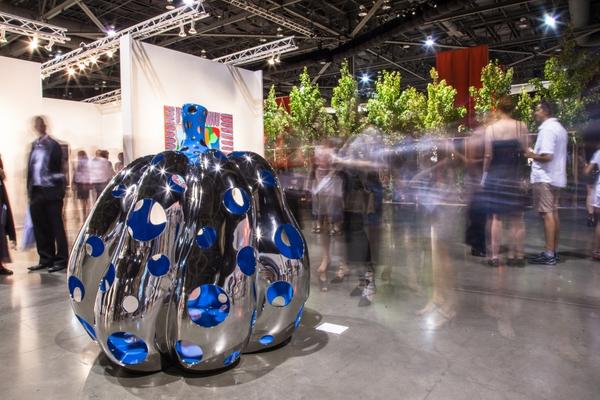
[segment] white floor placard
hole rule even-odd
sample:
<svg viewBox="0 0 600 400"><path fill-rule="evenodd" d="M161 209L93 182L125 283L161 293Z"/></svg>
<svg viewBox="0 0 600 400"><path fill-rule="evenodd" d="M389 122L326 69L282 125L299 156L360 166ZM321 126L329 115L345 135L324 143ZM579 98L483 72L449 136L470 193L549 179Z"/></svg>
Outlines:
<svg viewBox="0 0 600 400"><path fill-rule="evenodd" d="M325 332L337 334L341 334L347 330L348 328L349 327L345 326L329 323L322 323L321 325L317 326L317 330L323 331Z"/></svg>

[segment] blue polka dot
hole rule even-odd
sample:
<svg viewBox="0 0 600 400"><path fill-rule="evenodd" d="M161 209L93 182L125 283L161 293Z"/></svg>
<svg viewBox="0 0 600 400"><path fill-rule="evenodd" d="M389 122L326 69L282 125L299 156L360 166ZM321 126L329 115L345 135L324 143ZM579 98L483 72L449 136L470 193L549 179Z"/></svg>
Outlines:
<svg viewBox="0 0 600 400"><path fill-rule="evenodd" d="M294 325L294 326L296 330L299 326L300 325L303 313L304 306L303 304L299 311L295 320Z"/></svg>
<svg viewBox="0 0 600 400"><path fill-rule="evenodd" d="M225 366L228 366L234 363L240 356L240 352L238 351L234 351L225 358L224 363Z"/></svg>
<svg viewBox="0 0 600 400"><path fill-rule="evenodd" d="M237 263L241 270L244 274L249 276L253 275L256 269L256 257L255 253L254 248L248 246L241 249L237 254Z"/></svg>
<svg viewBox="0 0 600 400"><path fill-rule="evenodd" d="M288 305L292 300L293 296L293 289L291 285L287 282L283 281L277 281L268 286L266 295L268 302L272 305L278 307L284 307Z"/></svg>
<svg viewBox="0 0 600 400"><path fill-rule="evenodd" d="M217 237L217 233L215 229L209 226L203 226L199 231L196 237L196 243L199 247L203 249L207 249L213 246L216 241Z"/></svg>
<svg viewBox="0 0 600 400"><path fill-rule="evenodd" d="M270 344L274 341L274 337L271 335L264 335L258 340L260 344L264 345L265 346Z"/></svg>
<svg viewBox="0 0 600 400"><path fill-rule="evenodd" d="M135 209L130 214L127 223L131 236L136 240L143 241L148 241L156 238L162 234L166 226L166 215L161 205L152 199L148 198L145 198L137 202Z"/></svg>
<svg viewBox="0 0 600 400"><path fill-rule="evenodd" d="M114 187L112 191L111 192L112 196L116 198L124 198L127 192L127 187L123 184L119 184L118 186Z"/></svg>
<svg viewBox="0 0 600 400"><path fill-rule="evenodd" d="M213 157L220 160L225 161L227 160L227 156L226 158L225 154L218 150L217 150L213 152Z"/></svg>
<svg viewBox="0 0 600 400"><path fill-rule="evenodd" d="M160 154L155 155L151 161L151 165L154 166L156 166L163 162L165 159L164 153L163 155L162 153Z"/></svg>
<svg viewBox="0 0 600 400"><path fill-rule="evenodd" d="M184 193L187 189L187 185L184 178L182 176L178 175L174 175L169 178L169 186L172 191L178 193Z"/></svg>
<svg viewBox="0 0 600 400"><path fill-rule="evenodd" d="M179 340L176 343L175 349L180 360L184 363L191 366L196 365L200 363L203 357L203 351L201 347L192 342Z"/></svg>
<svg viewBox="0 0 600 400"><path fill-rule="evenodd" d="M205 284L195 289L191 294L187 302L188 313L193 322L203 327L210 328L218 325L226 319L230 310L230 302L229 298L223 289L216 285L209 284Z"/></svg>
<svg viewBox="0 0 600 400"><path fill-rule="evenodd" d="M95 330L92 325L87 322L86 320L81 317L77 315L76 316L76 317L91 338L95 341L97 338Z"/></svg>
<svg viewBox="0 0 600 400"><path fill-rule="evenodd" d="M292 259L301 259L304 254L304 241L299 231L291 224L282 224L277 230L275 234L275 244L279 251L286 257Z"/></svg>
<svg viewBox="0 0 600 400"><path fill-rule="evenodd" d="M68 287L71 298L76 302L80 302L84 300L85 294L85 288L82 282L75 276L71 276L68 280Z"/></svg>
<svg viewBox="0 0 600 400"><path fill-rule="evenodd" d="M134 365L145 361L148 355L148 348L145 342L137 336L127 332L117 332L110 335L107 340L108 348L117 361L125 365Z"/></svg>
<svg viewBox="0 0 600 400"><path fill-rule="evenodd" d="M251 203L251 198L249 194L243 189L239 188L231 188L226 191L223 198L223 202L225 207L231 214L238 215L242 215L246 213L250 207Z"/></svg>
<svg viewBox="0 0 600 400"><path fill-rule="evenodd" d="M102 279L101 279L99 287L100 291L103 293L107 292L112 285L115 279L116 273L114 265L111 263L108 267L106 272Z"/></svg>
<svg viewBox="0 0 600 400"><path fill-rule="evenodd" d="M147 267L150 273L155 276L162 276L166 274L169 270L170 266L170 261L168 257L164 255L160 254L156 254L148 259L147 263Z"/></svg>
<svg viewBox="0 0 600 400"><path fill-rule="evenodd" d="M259 183L268 188L275 188L277 185L277 181L275 175L270 171L266 169L261 169L257 172L259 179Z"/></svg>
<svg viewBox="0 0 600 400"><path fill-rule="evenodd" d="M86 253L91 256L94 257L99 257L104 251L105 247L103 242L102 239L96 236L90 236L86 241Z"/></svg>

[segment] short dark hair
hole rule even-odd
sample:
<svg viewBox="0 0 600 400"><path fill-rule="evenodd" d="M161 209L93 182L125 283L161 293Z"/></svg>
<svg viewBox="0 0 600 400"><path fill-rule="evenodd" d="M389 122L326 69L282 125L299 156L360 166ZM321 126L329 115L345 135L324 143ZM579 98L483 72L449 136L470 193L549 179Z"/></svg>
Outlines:
<svg viewBox="0 0 600 400"><path fill-rule="evenodd" d="M539 103L539 107L547 114L552 117L556 115L556 112L557 108L555 103L547 99L541 99Z"/></svg>

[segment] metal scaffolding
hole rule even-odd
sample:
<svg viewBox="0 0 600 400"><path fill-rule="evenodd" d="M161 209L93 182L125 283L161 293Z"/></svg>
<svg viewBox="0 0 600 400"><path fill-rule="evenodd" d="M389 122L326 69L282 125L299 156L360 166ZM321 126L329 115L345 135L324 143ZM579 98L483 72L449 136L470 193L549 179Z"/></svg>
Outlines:
<svg viewBox="0 0 600 400"><path fill-rule="evenodd" d="M82 100L83 102L88 103L97 104L99 105L113 103L121 100L121 89L116 89L116 90L108 92L89 98Z"/></svg>
<svg viewBox="0 0 600 400"><path fill-rule="evenodd" d="M105 37L94 42L90 43L54 59L42 64L42 77L46 77L62 70L70 71L74 71L76 66L82 71L82 65L88 65L98 61L101 56L107 53L116 51L119 46L121 38L128 35L137 40L142 40L152 37L193 22L200 20L209 16L206 12L203 5L203 0L197 1L190 5L183 6L123 30L117 32L113 35Z"/></svg>
<svg viewBox="0 0 600 400"><path fill-rule="evenodd" d="M221 57L213 59L214 61L236 66L241 65L255 61L260 60L277 57L281 54L298 49L294 41L294 36L288 37L247 49Z"/></svg>
<svg viewBox="0 0 600 400"><path fill-rule="evenodd" d="M232 5L277 24L285 28L287 28L300 34L307 37L313 37L314 33L312 30L288 18L272 12L243 0L221 0L224 2Z"/></svg>
<svg viewBox="0 0 600 400"><path fill-rule="evenodd" d="M67 29L53 25L48 24L9 14L0 11L0 25L1 37L5 38L5 32L9 32L43 40L53 43L64 43L70 40L70 38L66 36Z"/></svg>

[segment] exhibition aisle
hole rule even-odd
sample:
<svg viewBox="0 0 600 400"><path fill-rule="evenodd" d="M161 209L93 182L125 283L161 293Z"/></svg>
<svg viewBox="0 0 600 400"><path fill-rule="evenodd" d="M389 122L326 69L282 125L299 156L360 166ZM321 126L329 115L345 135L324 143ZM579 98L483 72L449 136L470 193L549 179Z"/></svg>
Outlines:
<svg viewBox="0 0 600 400"><path fill-rule="evenodd" d="M245 355L235 368L209 375L191 375L174 369L146 375L127 373L108 362L75 319L68 300L65 273L26 273L26 267L36 260L33 252L14 252L14 276L0 278L0 354L2 358L0 390L2 399L42 398L49 399L167 399L193 398L238 399L478 399L595 399L600 386L594 373L600 366L598 300L599 269L593 261L580 258L591 245L592 236L574 211L564 211L563 261L556 267L486 268L479 259L466 255L466 248L460 244L462 208L448 208L444 225L450 231L431 234L433 228L410 207L386 213L382 240L381 264L391 266L391 281L377 280L378 290L371 307L358 308L356 298L348 295L357 282L355 277L321 291L314 271L320 260L318 237L306 230L313 272L313 283L304 318L292 341L285 347L268 352ZM528 253L541 247L539 222L529 212ZM349 327L342 334L329 333L315 329L325 322ZM77 221L69 221L69 239L74 239L78 228ZM422 310L431 298L438 297L438 309ZM430 237L444 239L433 244Z"/></svg>

